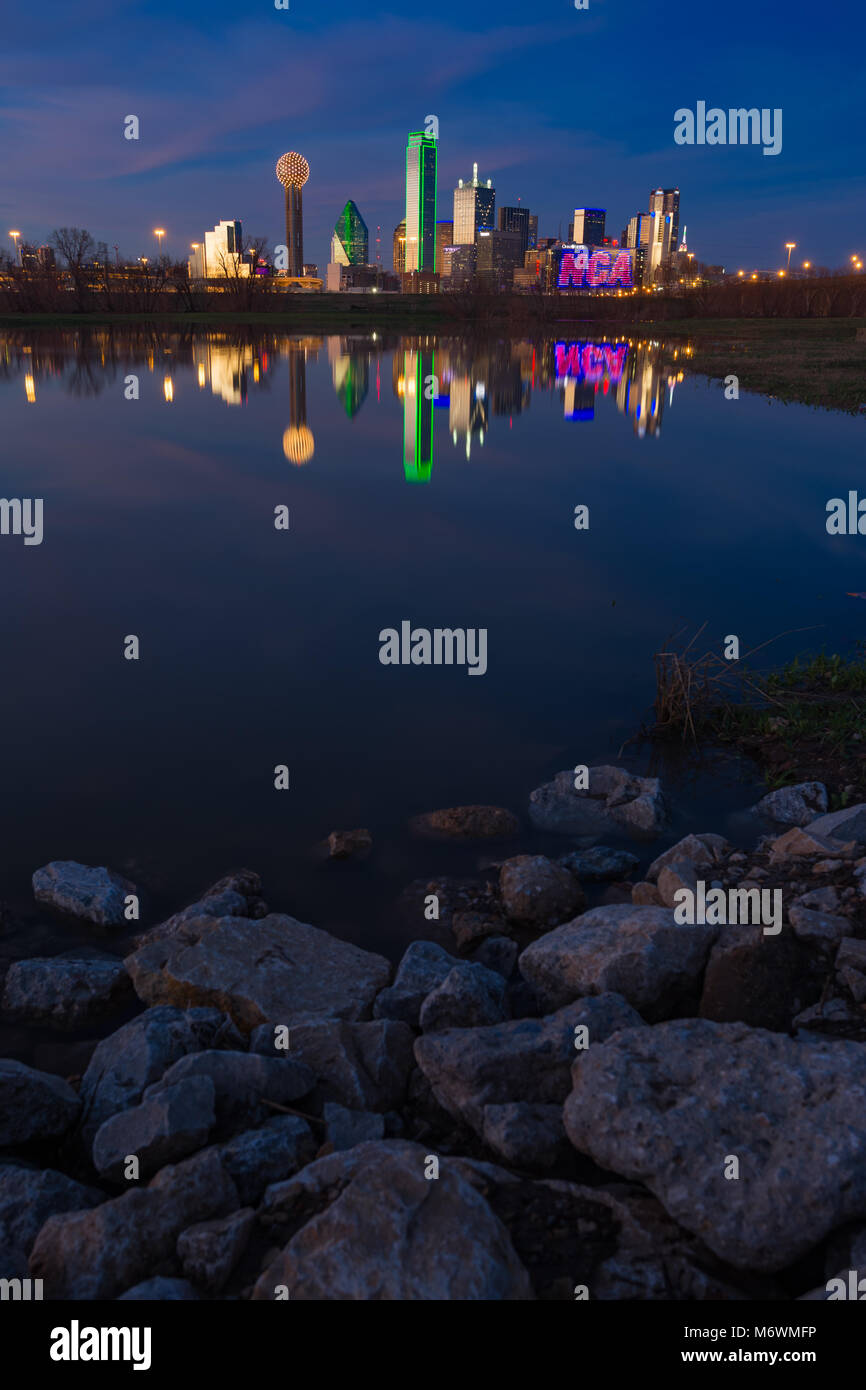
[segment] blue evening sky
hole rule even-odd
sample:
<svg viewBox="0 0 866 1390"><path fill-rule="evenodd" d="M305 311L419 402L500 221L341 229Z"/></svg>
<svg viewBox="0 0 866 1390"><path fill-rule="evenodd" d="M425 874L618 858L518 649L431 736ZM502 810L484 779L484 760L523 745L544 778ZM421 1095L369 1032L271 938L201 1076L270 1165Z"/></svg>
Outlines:
<svg viewBox="0 0 866 1390"><path fill-rule="evenodd" d="M567 0L442 1L426 6L291 0L289 11L277 11L271 1L177 0L50 0L6 7L0 53L1 236L13 227L38 243L57 225L82 225L126 255L153 254L155 226L167 229L165 249L179 257L220 218L240 217L248 234L283 241L282 193L273 170L284 150L299 149L312 165L305 196L305 259L327 263L330 232L345 199L354 197L370 229L372 259L377 223L382 227L382 260L390 267L392 231L403 212L405 134L435 113L440 122L440 217L451 216L451 190L477 159L481 178L493 178L499 204L521 201L540 214L540 235L564 234L575 206L605 206L610 234L618 237L630 214L647 208L651 187L678 185L690 249L731 269L780 266L785 240L798 242L795 258L835 267L866 251L864 164L866 19L860 5L767 2L678 5L621 0L592 0L583 12ZM783 147L778 157L765 157L759 147L679 147L673 141L674 111L700 101L719 107L783 108ZM140 117L141 140L123 140L123 118Z"/></svg>

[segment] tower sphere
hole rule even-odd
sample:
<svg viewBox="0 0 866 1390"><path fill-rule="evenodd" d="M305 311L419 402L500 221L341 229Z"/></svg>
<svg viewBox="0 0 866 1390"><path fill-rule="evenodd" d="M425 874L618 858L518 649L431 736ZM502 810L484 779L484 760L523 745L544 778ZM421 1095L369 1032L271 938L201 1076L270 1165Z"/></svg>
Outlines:
<svg viewBox="0 0 866 1390"><path fill-rule="evenodd" d="M279 181L287 188L291 186L302 188L308 179L310 171L308 162L303 156L295 152L290 152L282 155L276 166L276 175Z"/></svg>

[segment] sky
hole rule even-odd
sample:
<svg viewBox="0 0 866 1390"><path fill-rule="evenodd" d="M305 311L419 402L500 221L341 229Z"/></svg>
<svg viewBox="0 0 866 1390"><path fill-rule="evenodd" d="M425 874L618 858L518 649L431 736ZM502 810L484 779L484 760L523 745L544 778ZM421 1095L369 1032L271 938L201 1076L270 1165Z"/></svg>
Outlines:
<svg viewBox="0 0 866 1390"><path fill-rule="evenodd" d="M439 218L451 217L451 191L477 160L480 177L495 184L497 206L520 202L539 214L540 236L566 235L574 207L606 207L608 235L618 237L632 214L647 210L651 188L679 186L689 248L702 260L736 271L784 265L784 242L797 242L793 261L838 267L866 251L866 10L853 3L815 5L767 0L677 7L644 0L590 0L583 11L570 0L440 1L428 7L293 0L281 11L270 1L178 0L44 0L35 14L28 6L7 6L0 62L1 240L11 228L38 244L57 226L82 226L125 256L155 254L154 227L166 228L164 250L180 259L219 219L241 218L247 237L266 237L271 247L285 240L283 194L273 169L283 151L300 150L312 168L304 193L305 259L325 268L334 222L348 197L355 200L369 228L372 260L380 224L382 262L390 267L393 229L404 213L405 136L435 114L439 122ZM675 111L713 106L782 109L782 152L765 157L760 146L675 144ZM124 117L139 117L140 140L124 140Z"/></svg>

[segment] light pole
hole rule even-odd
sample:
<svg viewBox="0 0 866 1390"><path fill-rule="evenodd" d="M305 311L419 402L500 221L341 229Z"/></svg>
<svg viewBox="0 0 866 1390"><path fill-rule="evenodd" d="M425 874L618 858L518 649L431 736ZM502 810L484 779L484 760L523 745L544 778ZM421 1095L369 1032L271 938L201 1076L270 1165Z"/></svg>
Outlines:
<svg viewBox="0 0 866 1390"><path fill-rule="evenodd" d="M788 254L787 257L787 269L790 269L791 254L794 248L795 250L797 243L789 242L784 244Z"/></svg>
<svg viewBox="0 0 866 1390"><path fill-rule="evenodd" d="M165 235L165 230L161 228L155 228L154 231L154 235L157 237L159 250L161 256L161 251L162 239Z"/></svg>
<svg viewBox="0 0 866 1390"><path fill-rule="evenodd" d="M20 260L19 253L18 240L22 234L17 230L13 230L8 233L13 240L14 247L15 245L16 260Z"/></svg>

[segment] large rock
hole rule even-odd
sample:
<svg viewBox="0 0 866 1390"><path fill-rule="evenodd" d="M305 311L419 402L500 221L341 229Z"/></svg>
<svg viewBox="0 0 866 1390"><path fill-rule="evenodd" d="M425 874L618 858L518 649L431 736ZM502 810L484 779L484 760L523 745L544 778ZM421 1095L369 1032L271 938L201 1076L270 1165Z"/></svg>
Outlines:
<svg viewBox="0 0 866 1390"><path fill-rule="evenodd" d="M638 857L627 851L598 846L593 848L578 849L560 857L558 862L570 871L579 881L587 883L626 878L639 863Z"/></svg>
<svg viewBox="0 0 866 1390"><path fill-rule="evenodd" d="M380 993L375 1001L373 1011L376 1018L385 1018L403 1022L414 1027L418 1027L421 1007L427 995L440 984L458 963L457 959L435 943L427 941L414 941L407 949L400 962L392 985Z"/></svg>
<svg viewBox="0 0 866 1390"><path fill-rule="evenodd" d="M519 822L511 812L501 807L480 805L447 808L431 812L415 817L410 823L414 833L433 838L471 840L512 837L519 832Z"/></svg>
<svg viewBox="0 0 866 1390"><path fill-rule="evenodd" d="M158 1276L143 1281L119 1296L117 1301L200 1301L201 1296L193 1286L186 1280L162 1276Z"/></svg>
<svg viewBox="0 0 866 1390"><path fill-rule="evenodd" d="M499 885L503 908L508 918L522 926L538 931L568 920L584 909L586 900L581 886L569 870L541 855L520 855L506 861L501 867Z"/></svg>
<svg viewBox="0 0 866 1390"><path fill-rule="evenodd" d="M406 1024L387 1019L355 1023L333 1020L294 1026L289 1032L290 1056L310 1069L323 1099L338 1102L350 1108L385 1112L398 1109L403 1105L409 1075L414 1064L412 1031Z"/></svg>
<svg viewBox="0 0 866 1390"><path fill-rule="evenodd" d="M177 1254L186 1277L195 1285L212 1294L218 1293L224 1286L245 1250L255 1221L255 1211L246 1208L189 1227L179 1235L177 1246Z"/></svg>
<svg viewBox="0 0 866 1390"><path fill-rule="evenodd" d="M313 1088L314 1077L310 1069L298 1061L264 1057L249 1053L208 1050L183 1056L166 1071L161 1079L148 1087L143 1095L146 1101L159 1100L181 1083L193 1078L207 1079L212 1086L218 1135L222 1138L255 1126L274 1115L274 1106L290 1106Z"/></svg>
<svg viewBox="0 0 866 1390"><path fill-rule="evenodd" d="M226 888L219 892L211 891L201 899L183 909L169 918L141 933L135 940L136 949L148 944L171 937L187 923L201 917L219 918L229 916L240 917L246 919L253 915L249 910L249 899L234 888Z"/></svg>
<svg viewBox="0 0 866 1390"><path fill-rule="evenodd" d="M866 801L835 812L823 815L809 823L807 828L813 834L844 842L852 841L861 846L866 844Z"/></svg>
<svg viewBox="0 0 866 1390"><path fill-rule="evenodd" d="M476 1188L442 1159L438 1178L426 1178L427 1156L422 1146L398 1141L370 1143L320 1159L290 1181L268 1189L259 1217L263 1224L297 1228L282 1251L256 1283L254 1300L273 1300L280 1285L286 1287L292 1300L506 1301L533 1298L530 1281L513 1248L507 1232Z"/></svg>
<svg viewBox="0 0 866 1390"><path fill-rule="evenodd" d="M149 1276L153 1269L174 1256L178 1235L192 1224L236 1210L240 1204L236 1188L221 1166L217 1152L210 1148L181 1163L163 1168L146 1188L136 1188L93 1209L50 1217L39 1233L28 1264L31 1277L44 1279L44 1294L47 1299L82 1300L112 1299Z"/></svg>
<svg viewBox="0 0 866 1390"><path fill-rule="evenodd" d="M661 872L670 865L686 862L697 868L711 868L719 863L730 846L723 836L709 832L689 834L658 856L650 865L646 872L646 879L654 882L658 881Z"/></svg>
<svg viewBox="0 0 866 1390"><path fill-rule="evenodd" d="M827 969L789 932L767 937L760 926L737 924L722 927L710 954L704 977L699 1009L700 1016L717 1022L741 1022L757 1027L788 1031L797 1015L820 995Z"/></svg>
<svg viewBox="0 0 866 1390"><path fill-rule="evenodd" d="M822 782L808 781L799 784L781 787L762 797L753 809L759 814L777 823L805 827L827 811L828 803L827 789Z"/></svg>
<svg viewBox="0 0 866 1390"><path fill-rule="evenodd" d="M633 776L622 769L607 764L588 769L588 789L574 790L575 775L572 769L558 773L553 780L534 790L530 795L529 814L532 822L538 829L596 839L624 830L639 838L650 838L660 833L667 819L667 811L658 779Z"/></svg>
<svg viewBox="0 0 866 1390"><path fill-rule="evenodd" d="M420 1012L420 1028L425 1032L449 1028L471 1028L502 1022L507 1017L506 984L502 975L478 963L460 962L426 998Z"/></svg>
<svg viewBox="0 0 866 1390"><path fill-rule="evenodd" d="M845 842L835 839L831 835L815 831L814 826L832 819L832 817L823 817L820 821L806 827L793 827L770 843L770 865L774 867L780 864L787 864L791 859L808 858L822 859L833 856L847 856L855 851L855 843L853 839Z"/></svg>
<svg viewBox="0 0 866 1390"><path fill-rule="evenodd" d="M323 1108L323 1117L326 1124L328 1141L334 1151L340 1151L350 1149L368 1141L379 1140L385 1138L385 1117L380 1113L350 1109L334 1102L326 1102Z"/></svg>
<svg viewBox="0 0 866 1390"><path fill-rule="evenodd" d="M360 1020L369 1017L373 998L390 980L391 968L387 960L286 915L272 914L260 920L200 917L187 921L170 936L144 946L125 960L138 995L146 1004L211 1004L228 1014L245 1033L265 1021L289 1025L324 1017Z"/></svg>
<svg viewBox="0 0 866 1390"><path fill-rule="evenodd" d="M837 1225L866 1215L866 1049L859 1043L823 1040L809 1034L797 1039L747 1026L689 1019L623 1032L580 1055L573 1068L573 1090L564 1107L565 1128L574 1146L604 1168L645 1184L662 1202L670 1216L735 1268L779 1271L806 1253ZM725 1178L735 1157L740 1176Z"/></svg>
<svg viewBox="0 0 866 1390"><path fill-rule="evenodd" d="M241 1039L234 1027L219 1011L212 1009L193 1009L186 1011L171 1007L158 1007L146 1011L104 1039L95 1050L82 1080L81 1095L83 1103L82 1134L89 1147L97 1130L108 1117L139 1103L147 1086L158 1080L172 1063L185 1054L211 1048L241 1046Z"/></svg>
<svg viewBox="0 0 866 1390"><path fill-rule="evenodd" d="M219 1150L223 1166L235 1183L242 1204L256 1207L268 1185L287 1179L313 1159L319 1146L307 1122L298 1116L277 1114L256 1129L243 1132L222 1145Z"/></svg>
<svg viewBox="0 0 866 1390"><path fill-rule="evenodd" d="M579 997L613 992L620 995L650 1021L668 1016L695 992L718 928L714 926L676 925L673 912L665 908L615 904L594 909L538 939L521 954L518 964L521 975L530 982L547 1010L553 1010Z"/></svg>
<svg viewBox="0 0 866 1390"><path fill-rule="evenodd" d="M215 1122L213 1083L207 1076L192 1076L173 1086L166 1086L158 1095L107 1119L97 1131L93 1145L93 1163L101 1176L116 1182L124 1178L127 1157L134 1155L138 1159L140 1179L149 1178L166 1164L178 1161L205 1145Z"/></svg>
<svg viewBox="0 0 866 1390"><path fill-rule="evenodd" d="M484 1108L488 1105L521 1101L538 1104L561 1104L569 1090L571 1064L576 1054L576 1027L587 1027L589 1050L618 1029L640 1026L642 1019L621 997L612 995L582 1000L542 1019L520 1019L486 1028L458 1029L424 1035L415 1042L415 1057L439 1104L451 1115L466 1122L480 1137L484 1127Z"/></svg>
<svg viewBox="0 0 866 1390"><path fill-rule="evenodd" d="M105 1201L103 1192L75 1181L64 1174L51 1169L41 1170L11 1162L0 1163L0 1267L5 1278L26 1278L28 1257L39 1231L49 1217L59 1213L91 1207Z"/></svg>
<svg viewBox="0 0 866 1390"><path fill-rule="evenodd" d="M32 879L33 891L37 901L51 906L67 914L101 925L121 925L125 920L125 896L138 894L135 884L104 867L93 868L73 861L54 861L34 872Z"/></svg>
<svg viewBox="0 0 866 1390"><path fill-rule="evenodd" d="M482 1137L484 1142L503 1162L519 1167L551 1169L560 1161L568 1147L562 1120L562 1106L557 1104L536 1104L528 1102L510 1102L505 1104L493 1104L484 1106Z"/></svg>
<svg viewBox="0 0 866 1390"><path fill-rule="evenodd" d="M49 959L32 959L13 963L7 973L0 1006L4 1015L11 1020L44 1025L63 1030L81 1029L94 1023L132 998L131 980L121 961L57 957Z"/></svg>
<svg viewBox="0 0 866 1390"><path fill-rule="evenodd" d="M80 1108L80 1101L74 1090L61 1077L36 1070L13 1059L0 1059L0 1147L15 1147L36 1140L56 1139L65 1134L76 1121Z"/></svg>

